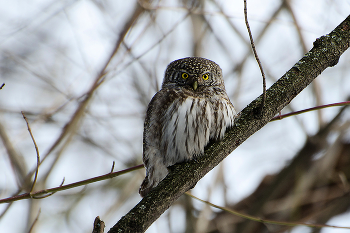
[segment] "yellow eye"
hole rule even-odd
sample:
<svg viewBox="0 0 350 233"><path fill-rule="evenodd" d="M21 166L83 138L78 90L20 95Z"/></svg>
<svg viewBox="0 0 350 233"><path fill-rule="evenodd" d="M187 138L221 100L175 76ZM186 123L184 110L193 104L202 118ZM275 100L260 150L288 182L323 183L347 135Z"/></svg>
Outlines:
<svg viewBox="0 0 350 233"><path fill-rule="evenodd" d="M205 73L207 74L203 74L202 78L205 80L208 80L209 76L209 74Z"/></svg>
<svg viewBox="0 0 350 233"><path fill-rule="evenodd" d="M188 74L184 72L183 74L182 72L182 78L185 79L186 79L190 76Z"/></svg>

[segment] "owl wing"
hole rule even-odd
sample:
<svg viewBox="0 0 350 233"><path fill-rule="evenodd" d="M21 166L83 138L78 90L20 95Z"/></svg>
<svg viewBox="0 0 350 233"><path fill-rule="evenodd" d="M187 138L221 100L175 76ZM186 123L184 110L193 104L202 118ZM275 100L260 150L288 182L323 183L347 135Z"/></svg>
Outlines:
<svg viewBox="0 0 350 233"><path fill-rule="evenodd" d="M148 106L147 110L144 124L143 141L143 162L146 169L146 176L140 188L139 193L143 196L145 195L154 187L166 176L168 172L167 167L164 162L164 156L165 156L160 147L160 142L162 135L162 130L164 123L163 115L164 115L172 99L169 90L164 90L162 89L154 95Z"/></svg>

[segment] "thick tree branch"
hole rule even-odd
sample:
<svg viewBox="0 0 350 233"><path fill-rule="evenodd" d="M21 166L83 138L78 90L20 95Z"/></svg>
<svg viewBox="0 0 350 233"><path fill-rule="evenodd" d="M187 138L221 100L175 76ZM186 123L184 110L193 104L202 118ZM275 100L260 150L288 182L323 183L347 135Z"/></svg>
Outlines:
<svg viewBox="0 0 350 233"><path fill-rule="evenodd" d="M343 52L349 47L350 39L350 16L348 16L340 25L329 34L318 38L314 43L314 47L283 76L267 90L265 107L261 115L258 114L262 98L262 95L256 99L243 109L233 128L228 131L222 141L212 143L206 148L205 155L197 159L197 160L171 166L169 175L128 213L120 219L118 223L110 229L109 233L120 232L143 232L177 199L185 192L191 188L207 173L217 165L237 147L241 144L249 137L264 126L298 94L306 87L322 72L328 67L336 65Z"/></svg>

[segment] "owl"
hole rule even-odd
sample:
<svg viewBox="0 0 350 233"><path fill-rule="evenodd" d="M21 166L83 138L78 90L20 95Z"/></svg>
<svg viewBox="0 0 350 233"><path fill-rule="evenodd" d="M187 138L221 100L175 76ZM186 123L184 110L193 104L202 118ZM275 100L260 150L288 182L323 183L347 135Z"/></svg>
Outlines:
<svg viewBox="0 0 350 233"><path fill-rule="evenodd" d="M234 108L226 92L221 68L214 62L204 58L198 57L188 57L171 62L167 67L161 90L157 92L149 103L144 124L143 143L143 162L146 169L146 176L141 185L139 192L142 197L146 195L152 188L156 187L161 180L165 178L168 173L167 167L182 162L187 161L204 154L204 149L210 140L219 140L223 138L226 129L234 124L236 113Z"/></svg>

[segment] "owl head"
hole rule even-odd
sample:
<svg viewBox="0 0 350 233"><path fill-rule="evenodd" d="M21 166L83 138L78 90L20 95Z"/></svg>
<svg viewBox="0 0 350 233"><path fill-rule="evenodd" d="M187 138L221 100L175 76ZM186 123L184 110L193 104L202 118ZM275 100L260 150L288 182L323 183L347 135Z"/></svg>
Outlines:
<svg viewBox="0 0 350 233"><path fill-rule="evenodd" d="M210 87L218 87L224 89L224 85L221 68L214 62L210 60L204 58L198 57L188 57L182 59L176 60L170 63L167 67L163 81L162 88L178 87L179 86L183 88L187 89L191 91L198 92Z"/></svg>

